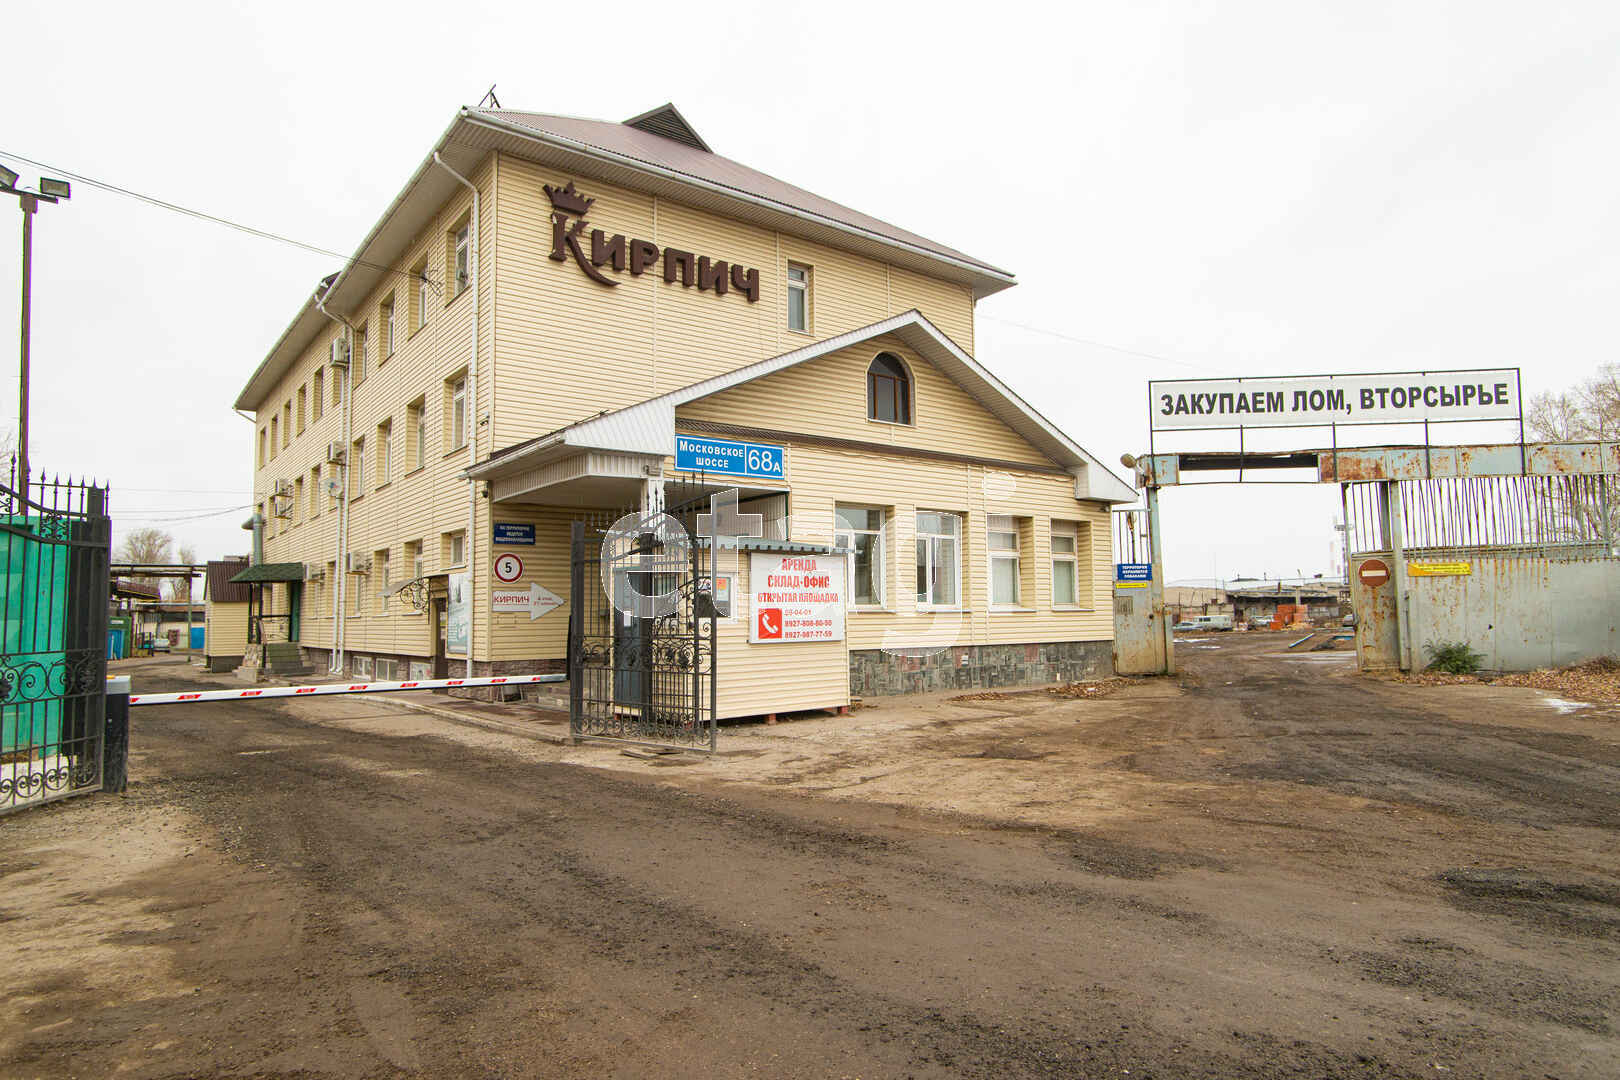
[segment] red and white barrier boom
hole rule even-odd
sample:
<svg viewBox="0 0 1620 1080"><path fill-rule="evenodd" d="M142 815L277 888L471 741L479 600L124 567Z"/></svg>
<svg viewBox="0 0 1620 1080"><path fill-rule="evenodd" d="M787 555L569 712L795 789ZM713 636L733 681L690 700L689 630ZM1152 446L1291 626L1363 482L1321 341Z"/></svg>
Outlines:
<svg viewBox="0 0 1620 1080"><path fill-rule="evenodd" d="M273 687L130 695L129 706L172 704L197 702L374 693L408 690L429 690L445 688L535 684L566 681L566 674L547 674L355 683L337 683L302 686Z"/></svg>

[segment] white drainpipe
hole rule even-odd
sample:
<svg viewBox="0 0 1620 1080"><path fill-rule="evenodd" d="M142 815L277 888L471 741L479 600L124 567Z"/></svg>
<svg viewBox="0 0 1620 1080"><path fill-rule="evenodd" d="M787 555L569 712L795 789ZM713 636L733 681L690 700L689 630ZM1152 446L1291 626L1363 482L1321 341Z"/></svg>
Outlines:
<svg viewBox="0 0 1620 1080"><path fill-rule="evenodd" d="M323 295L318 289L315 295L316 306L321 313L344 328L349 362L344 368L344 387L340 427L344 455L342 483L340 487L339 518L336 536L334 599L335 604L333 649L329 669L332 673L341 674L344 670L344 646L346 587L347 578L345 553L348 531L349 492L347 485L349 466L347 458L351 445L352 402L353 328L345 318L327 311L323 303Z"/></svg>
<svg viewBox="0 0 1620 1080"><path fill-rule="evenodd" d="M481 271L478 188L444 161L439 152L434 151L433 160L457 181L472 192L470 231L471 262L469 288L474 292L474 322L471 357L468 366L467 383L468 411L469 469L478 463L477 436L479 426L476 376L480 345L481 315L481 298L479 291ZM466 554L469 583L475 594L477 481L468 475L468 511L466 531ZM469 617L466 669L467 677L473 677L474 628L473 623L478 606L470 596L468 603Z"/></svg>

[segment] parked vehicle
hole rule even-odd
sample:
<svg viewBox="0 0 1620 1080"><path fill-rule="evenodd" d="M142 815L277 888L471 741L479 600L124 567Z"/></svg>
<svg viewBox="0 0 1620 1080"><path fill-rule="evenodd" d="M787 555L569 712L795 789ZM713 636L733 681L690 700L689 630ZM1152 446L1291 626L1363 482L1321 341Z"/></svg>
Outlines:
<svg viewBox="0 0 1620 1080"><path fill-rule="evenodd" d="M1233 616L1224 614L1211 614L1194 616L1195 628L1200 630L1219 631L1229 631L1233 629Z"/></svg>
<svg viewBox="0 0 1620 1080"><path fill-rule="evenodd" d="M1172 630L1178 632L1184 632L1195 631L1201 628L1195 620L1185 619L1174 624Z"/></svg>
<svg viewBox="0 0 1620 1080"><path fill-rule="evenodd" d="M1355 613L1351 612L1343 616L1341 623L1342 626L1347 628L1354 627L1357 621Z"/></svg>
<svg viewBox="0 0 1620 1080"><path fill-rule="evenodd" d="M1246 625L1251 630L1267 630L1272 629L1274 620L1272 615L1253 615L1248 617Z"/></svg>

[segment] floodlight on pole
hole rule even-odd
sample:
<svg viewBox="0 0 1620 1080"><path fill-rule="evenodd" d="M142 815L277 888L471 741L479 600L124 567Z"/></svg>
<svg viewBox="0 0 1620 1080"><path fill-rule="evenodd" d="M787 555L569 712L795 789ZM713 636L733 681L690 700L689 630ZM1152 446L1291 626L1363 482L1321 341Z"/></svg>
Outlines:
<svg viewBox="0 0 1620 1080"><path fill-rule="evenodd" d="M41 202L54 204L71 197L71 184L65 180L41 177L36 191L17 188L20 173L0 163L0 192L16 196L23 215L20 327L18 431L15 481L24 500L28 497L29 393L30 336L31 322L31 279L33 219Z"/></svg>

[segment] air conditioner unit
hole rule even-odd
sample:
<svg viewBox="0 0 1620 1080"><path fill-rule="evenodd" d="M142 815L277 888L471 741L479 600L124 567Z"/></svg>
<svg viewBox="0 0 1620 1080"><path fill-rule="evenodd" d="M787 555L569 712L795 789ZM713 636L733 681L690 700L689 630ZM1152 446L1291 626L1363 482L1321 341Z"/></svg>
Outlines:
<svg viewBox="0 0 1620 1080"><path fill-rule="evenodd" d="M349 553L346 557L345 567L348 573L363 574L369 573L371 566L371 555L356 553Z"/></svg>
<svg viewBox="0 0 1620 1080"><path fill-rule="evenodd" d="M290 518L292 513L292 501L290 497L278 494L271 497L270 502L271 515L276 518Z"/></svg>
<svg viewBox="0 0 1620 1080"><path fill-rule="evenodd" d="M320 580L324 579L326 573L324 564L312 563L306 563L304 568L306 580Z"/></svg>
<svg viewBox="0 0 1620 1080"><path fill-rule="evenodd" d="M346 450L344 444L339 441L332 441L328 443L326 454L326 462L333 464L343 464L346 460Z"/></svg>
<svg viewBox="0 0 1620 1080"><path fill-rule="evenodd" d="M279 497L284 496L291 496L294 490L294 486L292 482L288 480L277 480L275 483L274 495Z"/></svg>
<svg viewBox="0 0 1620 1080"><path fill-rule="evenodd" d="M349 366L349 351L347 343L344 337L340 336L333 340L331 344L329 361L331 366L340 368Z"/></svg>

